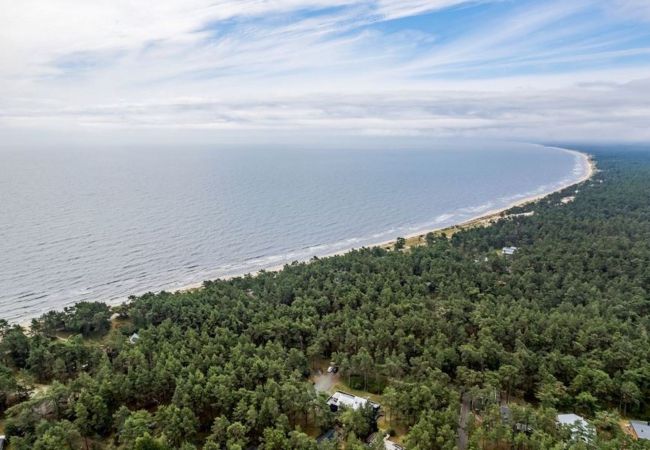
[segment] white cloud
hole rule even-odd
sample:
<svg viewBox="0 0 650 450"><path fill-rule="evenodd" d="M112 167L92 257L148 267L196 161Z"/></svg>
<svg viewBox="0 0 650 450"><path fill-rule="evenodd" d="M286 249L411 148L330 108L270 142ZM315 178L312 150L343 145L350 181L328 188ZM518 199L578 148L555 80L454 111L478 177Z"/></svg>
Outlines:
<svg viewBox="0 0 650 450"><path fill-rule="evenodd" d="M377 0L377 13L387 19L393 19L421 14L467 3L471 3L471 1L465 0L401 0L397 1L393 0Z"/></svg>
<svg viewBox="0 0 650 450"><path fill-rule="evenodd" d="M569 86L544 89L525 89L526 80L521 80L509 89L486 91L419 90L415 91L390 91L337 94L333 92L323 94L288 97L279 96L268 100L224 100L201 97L179 99L153 103L114 103L92 108L67 109L52 116L48 111L27 110L21 115L3 118L3 122L19 125L39 126L55 121L60 129L76 124L98 129L106 128L127 129L135 126L142 129L204 130L213 132L217 138L224 133L235 133L292 131L374 135L379 134L434 136L484 136L526 139L604 139L611 140L650 139L650 132L646 126L650 111L650 73L645 80L622 83L574 84Z"/></svg>
<svg viewBox="0 0 650 450"><path fill-rule="evenodd" d="M612 0L604 4L613 12L623 16L650 21L650 2L646 0Z"/></svg>
<svg viewBox="0 0 650 450"><path fill-rule="evenodd" d="M380 0L374 1L352 0L142 0L135 2L128 0L60 0L49 2L38 0L6 1L2 5L3 13L0 17L0 66L5 73L10 67L10 63L22 62L17 68L24 69L27 63L46 63L56 57L74 53L118 49L125 50L136 49L148 44L158 42L174 43L195 41L205 36L201 31L208 24L222 22L228 19L286 13L291 11L343 7L363 7L367 14L377 20L388 20L466 3L473 0ZM19 61L22 57L27 57L27 61Z"/></svg>
<svg viewBox="0 0 650 450"><path fill-rule="evenodd" d="M470 6L485 2L463 0L142 0L136 3L125 0L74 0L5 2L7 6L0 17L0 134L55 130L70 135L81 130L114 130L115 135L139 129L155 141L163 130L195 131L214 140L231 135L288 131L315 133L491 136L519 138L593 138L650 139L647 129L650 79L650 40L634 42L626 32L603 31L603 19L583 20L583 15L594 10L590 1L561 2L553 1L515 5L504 14L481 21L452 37L440 36L438 28L412 30L405 28L386 32L372 24L463 5ZM620 12L642 4L631 0L618 0ZM613 61L638 58L618 68Z"/></svg>

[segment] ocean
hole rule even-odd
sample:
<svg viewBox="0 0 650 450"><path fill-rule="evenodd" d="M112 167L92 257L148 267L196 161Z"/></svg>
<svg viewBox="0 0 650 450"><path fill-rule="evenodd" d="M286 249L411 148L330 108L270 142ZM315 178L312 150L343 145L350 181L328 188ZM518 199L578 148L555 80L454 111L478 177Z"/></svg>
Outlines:
<svg viewBox="0 0 650 450"><path fill-rule="evenodd" d="M207 148L148 149L0 150L0 318L20 322L80 301L117 302L148 291L175 290L210 279L244 273L376 243L461 222L530 196L546 193L581 177L587 169L580 155L557 149L523 144L473 145L432 145L430 149L241 149Z"/></svg>

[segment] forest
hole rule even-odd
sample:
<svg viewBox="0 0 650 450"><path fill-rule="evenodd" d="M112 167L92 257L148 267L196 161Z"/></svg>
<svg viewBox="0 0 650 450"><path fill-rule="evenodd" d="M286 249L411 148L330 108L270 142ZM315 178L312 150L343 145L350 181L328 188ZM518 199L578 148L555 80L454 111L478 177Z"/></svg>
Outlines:
<svg viewBox="0 0 650 450"><path fill-rule="evenodd" d="M468 449L650 449L650 441L636 440L620 425L625 418L650 420L650 151L589 148L599 170L590 180L532 203L506 211L496 223L453 233L430 233L415 247L398 240L395 248L362 248L343 255L290 264L281 271L207 282L199 289L183 292L146 293L114 308L93 299L34 319L30 327L0 322L0 413L10 449L196 449L333 450L384 449L384 434L410 450L450 450L458 448L461 404L469 405L465 428ZM313 377L331 363L337 365L339 385L351 392L360 392L381 404L379 420L364 407L333 412L327 403L328 393L316 390ZM593 439L577 439L554 421L560 412L585 416L597 431ZM505 257L500 250L508 245L518 247L514 255ZM505 420L499 409L507 404L512 418Z"/></svg>

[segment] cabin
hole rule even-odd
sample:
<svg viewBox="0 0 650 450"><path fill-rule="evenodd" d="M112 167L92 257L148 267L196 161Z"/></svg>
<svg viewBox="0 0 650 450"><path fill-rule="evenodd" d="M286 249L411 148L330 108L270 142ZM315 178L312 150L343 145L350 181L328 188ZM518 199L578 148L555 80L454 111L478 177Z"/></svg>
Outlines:
<svg viewBox="0 0 650 450"><path fill-rule="evenodd" d="M501 405L503 406L500 406L500 413L501 419L504 424L510 424L512 417L511 412L509 407L505 405Z"/></svg>
<svg viewBox="0 0 650 450"><path fill-rule="evenodd" d="M499 411L502 423L509 426L513 422L511 409L506 405L500 405ZM533 430L531 426L526 423L518 422L512 425L513 430L520 433L531 434Z"/></svg>
<svg viewBox="0 0 650 450"><path fill-rule="evenodd" d="M557 415L556 420L559 426L570 430L572 437L574 441L581 440L586 443L590 443L594 440L596 432L594 427L589 424L587 420L580 416L572 413L567 414L561 414Z"/></svg>
<svg viewBox="0 0 650 450"><path fill-rule="evenodd" d="M630 420L630 426L636 438L642 440L650 440L650 422L644 421Z"/></svg>
<svg viewBox="0 0 650 450"><path fill-rule="evenodd" d="M0 435L0 450L3 450L5 447L6 442L6 438L5 435Z"/></svg>
<svg viewBox="0 0 650 450"><path fill-rule="evenodd" d="M328 406L329 405L332 412L337 412L341 408L350 408L356 410L369 404L376 412L380 409L380 405L365 398L360 397L340 391L336 391L327 401Z"/></svg>
<svg viewBox="0 0 650 450"><path fill-rule="evenodd" d="M513 246L508 246L510 247L503 247L502 251L502 255L507 256L512 256L517 252L518 248Z"/></svg>
<svg viewBox="0 0 650 450"><path fill-rule="evenodd" d="M335 441L337 438L336 430L332 428L324 432L319 436L317 438L317 443L320 443L328 441Z"/></svg>
<svg viewBox="0 0 650 450"><path fill-rule="evenodd" d="M403 447L392 441L386 437L384 440L384 444L385 450L404 450L404 447Z"/></svg>
<svg viewBox="0 0 650 450"><path fill-rule="evenodd" d="M385 450L404 450L404 447L390 440L390 435L383 436L383 442ZM365 442L368 446L372 446L376 439L379 433L375 432L369 435L366 439Z"/></svg>
<svg viewBox="0 0 650 450"><path fill-rule="evenodd" d="M533 427L527 423L517 422L514 426L515 431L520 433L524 433L528 435L532 434L533 430Z"/></svg>
<svg viewBox="0 0 650 450"><path fill-rule="evenodd" d="M129 337L129 343L133 345L137 343L137 342L140 338L140 336L136 333L132 333L134 334Z"/></svg>

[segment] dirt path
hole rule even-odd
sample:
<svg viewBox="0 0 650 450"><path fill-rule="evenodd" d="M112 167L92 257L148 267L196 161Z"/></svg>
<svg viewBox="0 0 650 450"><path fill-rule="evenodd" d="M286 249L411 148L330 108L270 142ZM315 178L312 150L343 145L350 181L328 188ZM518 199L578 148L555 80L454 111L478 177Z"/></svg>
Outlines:
<svg viewBox="0 0 650 450"><path fill-rule="evenodd" d="M314 383L314 387L317 392L324 392L329 393L333 387L335 385L339 382L340 376L339 374L325 373L314 375L313 379Z"/></svg>
<svg viewBox="0 0 650 450"><path fill-rule="evenodd" d="M470 397L469 393L464 393L462 396L460 412L458 431L458 450L466 450L468 445L467 421L470 408Z"/></svg>

